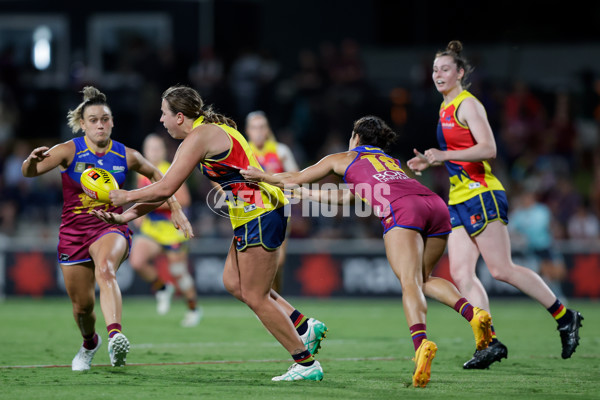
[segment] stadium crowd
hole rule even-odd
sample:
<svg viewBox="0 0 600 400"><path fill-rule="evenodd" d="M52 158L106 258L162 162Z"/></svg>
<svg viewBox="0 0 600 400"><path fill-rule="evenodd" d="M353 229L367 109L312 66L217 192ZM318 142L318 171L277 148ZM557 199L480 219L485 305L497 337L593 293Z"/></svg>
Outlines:
<svg viewBox="0 0 600 400"><path fill-rule="evenodd" d="M412 77L401 80L403 84L383 90L371 80L360 45L350 38L337 43L323 42L318 47L299 50L295 63L285 65L266 51L244 51L230 59L223 58L215 48L200 49L196 59L183 64L170 49L154 50L142 42L133 43L120 58L110 83L80 62L74 62L70 69L69 86L38 96L27 78L31 72L22 70L12 62L10 50L0 55L0 236L51 236L60 220L61 197L59 176L55 173L33 181L22 177L21 164L35 145L69 139L62 110L74 107L77 91L87 84L94 84L116 100L112 106L119 125L114 134L115 139L139 149L144 138L150 131L167 136L159 121L160 93L171 84L182 83L193 87L218 110L236 120L242 131L246 113L261 109L267 114L278 140L291 148L301 168L330 153L346 150L350 134L347 129L355 119L368 114L382 116L402 137L391 153L405 163L414 149L436 148L435 133L440 97L432 86L430 65L425 63ZM550 211L552 240L600 240L600 78L582 70L579 90L536 88L523 81L498 82L488 78L484 69L476 66L470 89L484 104L497 141L498 154L492 165L495 174L505 183L512 213L530 207L521 199L533 192L537 205ZM343 217L340 212L336 217L293 218L291 238L349 238L380 237L380 226L376 218ZM194 202L189 212L197 237L230 237L230 226L227 220L210 211L203 199L211 187L198 173L189 182ZM446 199L448 180L444 168L434 168L423 174L422 181ZM60 117L46 118L55 102ZM299 214L302 210L295 206L292 213ZM527 219L526 212L518 216Z"/></svg>

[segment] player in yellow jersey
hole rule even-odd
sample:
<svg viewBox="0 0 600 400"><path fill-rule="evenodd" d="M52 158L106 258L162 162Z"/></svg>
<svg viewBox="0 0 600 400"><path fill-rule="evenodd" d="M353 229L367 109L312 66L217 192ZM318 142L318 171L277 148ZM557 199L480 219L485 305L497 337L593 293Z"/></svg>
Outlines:
<svg viewBox="0 0 600 400"><path fill-rule="evenodd" d="M230 219L234 230L234 235L225 263L223 278L225 288L235 297L246 304L255 314L266 328L294 359L294 364L283 375L272 377L273 381L314 380L323 380L323 370L314 356L327 329L324 324L312 318L307 318L297 311L271 288L276 273L280 247L284 240L287 221L285 211L287 200L280 189L274 186L245 181L239 172L249 165L261 168L243 136L237 131L235 122L205 106L203 100L194 89L184 86L172 86L163 93L161 107L161 121L172 137L182 141L174 157L172 165L161 180L143 188L131 191L115 190L110 193L111 201L116 205L137 202L121 214L99 211L94 213L98 218L115 223L124 224L144 214L144 204L162 201L175 193L196 167L208 177L221 185L226 193Z"/></svg>
<svg viewBox="0 0 600 400"><path fill-rule="evenodd" d="M277 141L268 121L266 114L262 111L253 111L247 115L246 120L245 132L248 138L249 145L265 172L271 173L292 172L297 172L299 169L291 149L286 145ZM273 284L273 288L276 292L281 293L283 288L283 272L286 256L287 241L284 241L280 249L277 273ZM288 223L287 235L289 235L291 225Z"/></svg>
<svg viewBox="0 0 600 400"><path fill-rule="evenodd" d="M452 40L446 49L437 53L434 61L432 78L437 89L443 96L437 133L440 149L432 148L422 153L414 149L415 157L406 163L414 171L420 172L431 166L445 164L450 175L449 209L453 230L449 237L448 246L451 276L461 292L474 306L490 311L489 300L485 289L476 275L476 263L481 254L493 278L509 283L544 306L557 321L562 344L562 358L570 358L579 343L578 331L583 318L579 312L566 308L538 275L530 269L514 264L511 258L511 248L507 226L507 199L502 184L492 173L488 160L496 157L495 140L483 106L467 89L467 78L471 68L462 54L462 42ZM476 351L472 359L463 364L465 369L477 369L486 368L492 363L508 356L507 347L498 341L493 331L493 341L487 349Z"/></svg>
<svg viewBox="0 0 600 400"><path fill-rule="evenodd" d="M130 259L130 264L142 279L151 284L157 298L157 312L162 316L169 311L171 299L176 288L169 282L164 282L159 275L154 263L160 254L165 254L168 262L169 272L177 287L184 296L188 309L180 325L186 327L192 327L197 325L201 318L201 312L197 306L197 296L194 280L189 271L188 262L188 240L181 231L177 230L170 221L170 209L164 204L142 218L134 220L140 232L134 236ZM149 134L145 139L143 145L143 155L164 174L171 164L167 161L167 149L163 138L156 134ZM183 208L189 207L191 203L191 197L187 187L184 183L174 195ZM138 187L143 187L152 183L140 176L138 180Z"/></svg>

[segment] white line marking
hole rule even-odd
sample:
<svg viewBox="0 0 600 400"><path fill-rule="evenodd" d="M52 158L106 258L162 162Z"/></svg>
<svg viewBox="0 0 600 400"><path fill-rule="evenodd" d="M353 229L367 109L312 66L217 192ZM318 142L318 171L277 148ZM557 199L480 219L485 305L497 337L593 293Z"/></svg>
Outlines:
<svg viewBox="0 0 600 400"><path fill-rule="evenodd" d="M288 359L281 359L277 360L273 359L266 359L264 360L220 360L202 361L180 362L148 363L127 363L127 367L140 366L163 366L186 365L200 365L223 364L265 363L289 363L292 361ZM345 362L378 361L394 361L402 359L397 357L366 357L364 358L324 358L319 360L326 362L330 361ZM70 364L66 365L24 365L0 366L0 369L17 369L40 368L71 368ZM94 367L110 367L110 364L93 364Z"/></svg>

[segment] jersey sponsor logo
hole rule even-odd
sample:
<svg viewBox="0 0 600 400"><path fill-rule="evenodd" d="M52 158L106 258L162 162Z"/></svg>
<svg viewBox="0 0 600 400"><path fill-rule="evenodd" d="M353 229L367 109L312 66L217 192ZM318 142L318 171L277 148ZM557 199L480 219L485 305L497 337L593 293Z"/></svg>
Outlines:
<svg viewBox="0 0 600 400"><path fill-rule="evenodd" d="M380 182L387 182L395 180L398 180L409 179L409 178L404 172L400 171L395 171L387 170L380 173L375 174L374 173L373 178Z"/></svg>
<svg viewBox="0 0 600 400"><path fill-rule="evenodd" d="M113 173L117 172L121 172L125 171L125 166L120 165L114 166L116 165L113 165L112 170L109 172Z"/></svg>
<svg viewBox="0 0 600 400"><path fill-rule="evenodd" d="M470 188L471 190L480 188L481 186L480 182L471 182L473 183L469 183L468 188L469 186L469 190Z"/></svg>
<svg viewBox="0 0 600 400"><path fill-rule="evenodd" d="M470 221L471 225L475 226L481 223L482 221L482 215L480 214L475 214L470 216Z"/></svg>
<svg viewBox="0 0 600 400"><path fill-rule="evenodd" d="M93 163L80 162L76 162L75 166L74 171L80 173L84 171L89 168L95 167L95 164Z"/></svg>

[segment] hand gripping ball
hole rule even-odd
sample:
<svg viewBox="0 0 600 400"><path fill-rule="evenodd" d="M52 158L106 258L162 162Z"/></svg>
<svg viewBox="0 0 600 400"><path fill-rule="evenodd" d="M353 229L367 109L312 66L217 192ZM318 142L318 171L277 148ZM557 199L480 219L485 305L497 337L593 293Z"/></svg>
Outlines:
<svg viewBox="0 0 600 400"><path fill-rule="evenodd" d="M80 181L82 188L86 195L87 195L93 199L107 204L110 203L109 192L112 190L120 189L113 175L109 172L101 168L93 167L85 170L81 175Z"/></svg>

